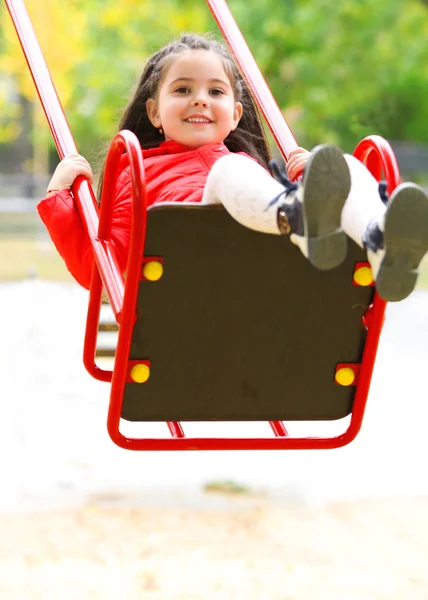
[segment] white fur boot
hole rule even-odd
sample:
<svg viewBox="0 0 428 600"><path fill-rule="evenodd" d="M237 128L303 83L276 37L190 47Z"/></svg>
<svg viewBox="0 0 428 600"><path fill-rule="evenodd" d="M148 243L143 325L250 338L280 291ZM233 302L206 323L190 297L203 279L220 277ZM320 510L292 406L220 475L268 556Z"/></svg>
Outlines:
<svg viewBox="0 0 428 600"><path fill-rule="evenodd" d="M274 180L266 170L253 160L247 157L233 153L219 159L212 168L206 182L202 204L221 203L236 221L247 227L261 232L273 234L290 234L291 241L296 244L313 265L322 270L330 269L343 262L347 251L347 241L340 224L342 210L350 189L350 175L345 159L339 150L331 146L318 146L312 153L306 166L303 182L298 184L292 184L284 177L280 183Z"/></svg>
<svg viewBox="0 0 428 600"><path fill-rule="evenodd" d="M366 249L379 295L387 301L399 301L407 297L414 289L417 280L419 263L428 251L428 198L422 189L414 184L409 183L398 186L385 206L379 195L379 184L362 163L353 156L345 155L351 174L351 191L342 213L342 226L345 232L361 247Z"/></svg>

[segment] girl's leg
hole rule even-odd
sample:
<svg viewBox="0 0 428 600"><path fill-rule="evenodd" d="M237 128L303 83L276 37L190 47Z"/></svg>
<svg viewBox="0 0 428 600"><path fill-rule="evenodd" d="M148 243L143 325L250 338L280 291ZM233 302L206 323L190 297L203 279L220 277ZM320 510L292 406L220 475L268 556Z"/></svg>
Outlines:
<svg viewBox="0 0 428 600"><path fill-rule="evenodd" d="M371 265L378 293L387 301L398 301L407 297L413 290L417 280L419 263L428 250L428 198L422 189L411 183L399 185L386 205L381 200L378 189L378 183L362 163L353 156L345 155L351 174L351 191L342 212L342 226L345 232L359 245L367 250L368 259Z"/></svg>
<svg viewBox="0 0 428 600"><path fill-rule="evenodd" d="M306 166L303 183L293 184L284 179L283 185L271 177L269 173L251 158L232 153L219 159L212 168L207 179L202 202L206 204L221 203L238 222L247 227L261 232L273 234L290 234L291 241L296 244L313 265L324 270L335 267L344 260L347 250L347 240L340 224L342 210L350 189L350 175L345 159L339 150L331 146L320 146L313 151Z"/></svg>

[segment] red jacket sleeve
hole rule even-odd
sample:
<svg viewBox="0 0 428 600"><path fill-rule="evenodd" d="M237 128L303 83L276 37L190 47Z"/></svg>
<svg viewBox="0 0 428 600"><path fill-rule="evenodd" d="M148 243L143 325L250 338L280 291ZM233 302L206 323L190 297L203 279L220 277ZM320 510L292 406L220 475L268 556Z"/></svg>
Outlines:
<svg viewBox="0 0 428 600"><path fill-rule="evenodd" d="M73 197L68 190L63 190L41 201L37 207L40 217L47 228L51 238L57 250L65 262L68 270L80 285L89 289L92 269L94 259L91 243ZM112 243L117 253L119 265L123 273L125 273L130 236L132 187L129 173L125 169L118 178L112 214L112 224L111 235Z"/></svg>

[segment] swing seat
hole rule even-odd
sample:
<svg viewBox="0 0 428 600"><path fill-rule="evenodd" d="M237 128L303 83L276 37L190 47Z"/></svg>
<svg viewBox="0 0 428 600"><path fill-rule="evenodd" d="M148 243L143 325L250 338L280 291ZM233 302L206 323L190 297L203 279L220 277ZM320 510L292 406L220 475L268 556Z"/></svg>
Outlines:
<svg viewBox="0 0 428 600"><path fill-rule="evenodd" d="M240 225L220 206L203 206L199 204L164 204L145 208L144 166L138 142L131 132L120 132L112 142L107 162L97 241L93 244L97 267L93 269L84 353L85 367L95 378L112 383L108 419L109 434L117 445L134 450L328 448L343 446L354 439L361 426L384 315L386 303L377 296L365 252L350 240L345 263L330 271L316 270L287 236L265 235ZM125 148L130 157L133 186L133 207L131 236L126 278L118 273L108 233L119 160ZM186 438L181 422L269 421L274 433L272 438ZM100 369L95 362L103 287L107 291L118 325L118 338L113 372ZM289 435L284 422L334 421L350 417L350 424L344 434L334 437L293 438ZM166 422L172 435L168 438L128 438L119 431L121 420L136 422ZM377 163L371 156L372 168L379 178L383 161L390 175L392 161L387 144L380 139L365 138L354 154L364 160L376 149Z"/></svg>
<svg viewBox="0 0 428 600"><path fill-rule="evenodd" d="M150 374L146 383L126 382L121 417L133 421L225 421L328 420L344 418L352 411L355 385L341 386L334 381L338 364L360 365L366 337L366 329L362 319L373 299L373 287L355 286L354 273L367 259L362 250L351 242L347 259L339 268L326 272L317 271L286 237L263 234L239 225L222 207L172 205L149 208L144 262L147 269L163 261L163 274L158 281L142 280L139 285L136 321L134 325L129 360L150 362Z"/></svg>

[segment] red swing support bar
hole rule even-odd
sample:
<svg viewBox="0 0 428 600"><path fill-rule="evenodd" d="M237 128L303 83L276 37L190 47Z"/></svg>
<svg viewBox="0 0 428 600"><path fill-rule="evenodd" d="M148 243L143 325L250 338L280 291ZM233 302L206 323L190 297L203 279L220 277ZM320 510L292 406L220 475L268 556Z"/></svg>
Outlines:
<svg viewBox="0 0 428 600"><path fill-rule="evenodd" d="M95 263L92 275L84 351L84 364L91 375L100 380L112 383L107 425L112 440L121 447L133 450L196 450L328 449L341 447L354 440L361 427L385 312L386 304L377 294L364 319L368 331L348 430L335 437L289 437L283 422L270 422L274 436L269 438L187 438L179 422L167 423L171 438L127 438L119 432L124 384L127 376L129 350L134 320L139 278L144 253L147 213L144 168L141 149L135 136L131 132L121 131L112 142L108 153L100 214L92 188L84 178L80 177L74 183L72 191L94 251ZM59 99L52 81L23 0L5 0L19 39L60 157L77 150ZM227 5L225 0L206 0L224 37L229 45L284 158L297 144L256 63ZM111 210L119 160L124 148L129 155L133 189L131 241L128 259L126 284L117 263L110 241ZM390 194L400 181L397 162L389 144L377 135L364 138L354 151L354 155L365 164L378 180L385 174ZM102 292L104 286L119 326L119 334L114 373L98 368L94 361Z"/></svg>

